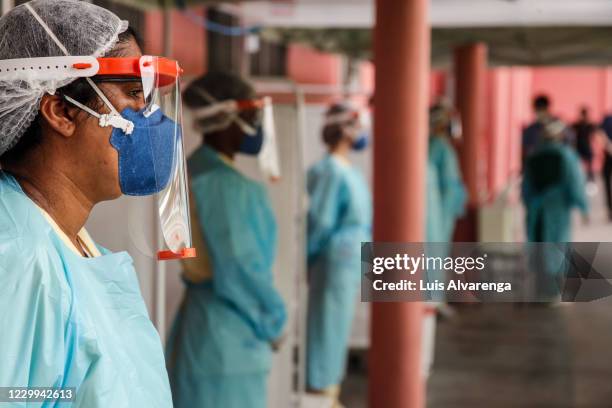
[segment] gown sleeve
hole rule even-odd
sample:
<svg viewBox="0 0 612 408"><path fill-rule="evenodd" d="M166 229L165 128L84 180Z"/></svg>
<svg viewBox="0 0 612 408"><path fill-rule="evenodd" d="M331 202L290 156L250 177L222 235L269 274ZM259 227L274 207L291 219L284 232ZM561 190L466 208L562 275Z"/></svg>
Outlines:
<svg viewBox="0 0 612 408"><path fill-rule="evenodd" d="M58 387L67 386L63 384L67 357L65 335L67 328L67 319L70 301L65 284L61 282L56 270L57 266L45 256L32 251L26 254L16 254L15 245L9 244L4 249L0 246L0 315L0 360L3 364L0 368L0 387Z"/></svg>
<svg viewBox="0 0 612 408"><path fill-rule="evenodd" d="M195 187L194 192L202 226L213 265L213 286L216 294L233 306L252 326L257 337L265 341L272 341L281 336L287 317L284 301L274 286L272 270L275 255L276 237L276 228L267 197L261 186L250 184L236 177L228 177L215 180L204 189Z"/></svg>

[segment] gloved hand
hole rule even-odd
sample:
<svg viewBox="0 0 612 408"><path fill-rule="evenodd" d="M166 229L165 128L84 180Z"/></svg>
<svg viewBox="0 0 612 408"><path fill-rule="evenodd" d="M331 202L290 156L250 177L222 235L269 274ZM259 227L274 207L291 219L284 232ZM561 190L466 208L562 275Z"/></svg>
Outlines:
<svg viewBox="0 0 612 408"><path fill-rule="evenodd" d="M270 342L271 347L274 352L278 352L281 348L285 342L287 337L286 333L284 333L276 339Z"/></svg>
<svg viewBox="0 0 612 408"><path fill-rule="evenodd" d="M590 214L588 213L583 213L582 216L582 220L584 225L586 226L590 224L591 222Z"/></svg>

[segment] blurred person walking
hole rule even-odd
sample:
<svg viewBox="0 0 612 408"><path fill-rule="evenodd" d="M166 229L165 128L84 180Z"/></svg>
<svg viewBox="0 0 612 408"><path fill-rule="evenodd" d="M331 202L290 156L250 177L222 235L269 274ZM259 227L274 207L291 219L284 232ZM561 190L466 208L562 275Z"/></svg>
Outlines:
<svg viewBox="0 0 612 408"><path fill-rule="evenodd" d="M585 177L578 157L572 149L562 143L561 140L565 132L565 126L561 121L552 120L543 127L543 139L525 161L522 189L522 198L527 210L527 235L529 242L566 242L571 241L571 210L577 207L586 217L588 214L588 205L585 192Z"/></svg>
<svg viewBox="0 0 612 408"><path fill-rule="evenodd" d="M605 197L609 220L612 221L612 149L612 114L606 116L603 121L601 127L605 134L604 162L602 172L603 179L605 190Z"/></svg>
<svg viewBox="0 0 612 408"><path fill-rule="evenodd" d="M547 123L549 123L556 118L551 114L550 109L551 102L548 96L544 95L538 95L533 101L533 106L535 117L535 121L533 122L523 130L522 137L522 157L524 159L536 149L544 138L544 128ZM559 137L559 141L566 143L571 143L573 138L572 132L569 129L565 128Z"/></svg>
<svg viewBox="0 0 612 408"><path fill-rule="evenodd" d="M589 211L585 188L585 179L580 160L574 150L560 142L566 131L565 123L553 119L543 125L542 140L525 160L522 187L522 197L526 210L526 221L527 241L533 243L552 243L561 245L535 245L528 248L530 255L530 264L536 276L536 294L539 300L551 301L557 300L560 293L559 279L563 278L564 243L571 242L571 216L573 208L580 210L586 222Z"/></svg>
<svg viewBox="0 0 612 408"><path fill-rule="evenodd" d="M586 166L587 172L587 178L589 182L594 182L593 156L592 141L597 128L595 124L591 122L589 115L589 111L587 107L582 107L580 110L580 118L573 126L575 138L575 146L578 154Z"/></svg>

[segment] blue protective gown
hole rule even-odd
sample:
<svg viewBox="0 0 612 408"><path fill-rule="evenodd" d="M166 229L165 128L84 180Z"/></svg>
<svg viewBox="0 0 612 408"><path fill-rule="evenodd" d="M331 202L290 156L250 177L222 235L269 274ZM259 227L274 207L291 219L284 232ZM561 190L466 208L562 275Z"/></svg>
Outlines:
<svg viewBox="0 0 612 408"><path fill-rule="evenodd" d="M347 348L361 274L360 265L361 242L371 241L371 197L365 181L359 172L333 156L329 155L309 170L307 184L310 201L308 220L309 301L308 311L307 358L307 382L309 387L320 390L340 383L344 375Z"/></svg>
<svg viewBox="0 0 612 408"><path fill-rule="evenodd" d="M442 204L439 185L439 179L437 169L431 161L427 161L427 166L426 195L425 193L426 203L426 241L425 250L428 256L436 256L443 257L447 256L448 248L448 243L445 242L446 236L443 221ZM438 269L428 269L425 277L429 283L437 280L444 283L446 274L444 270ZM440 301L444 300L444 291L428 291L428 299L433 300Z"/></svg>
<svg viewBox="0 0 612 408"><path fill-rule="evenodd" d="M529 242L539 241L546 242L571 242L571 211L575 208L579 209L584 213L588 212L588 204L585 191L585 179L579 158L571 148L559 142L551 141L545 141L540 144L526 160L522 189L522 197L527 211L526 224L527 237ZM542 190L536 188L536 173L542 173L542 169L538 169L537 165L531 166L527 163L543 155L550 157L557 154L560 159L558 181Z"/></svg>
<svg viewBox="0 0 612 408"><path fill-rule="evenodd" d="M192 227L201 229L213 271L211 279L199 284L187 282L186 293L172 330L167 351L170 379L176 408L266 408L266 381L271 363L271 349L270 342L280 337L286 321L286 312L283 300L273 285L272 269L276 245L276 224L264 186L247 178L221 159L218 154L207 146L201 146L188 160L192 191L200 224Z"/></svg>
<svg viewBox="0 0 612 408"><path fill-rule="evenodd" d="M467 197L466 190L461 175L456 153L452 145L443 137L434 136L429 138L428 162L434 167L438 182L440 205L440 220L434 228L441 228L437 231L432 231L431 241L450 242L452 238L455 226L456 220L464 214Z"/></svg>
<svg viewBox="0 0 612 408"><path fill-rule="evenodd" d="M466 198L466 191L461 176L456 153L451 144L444 137L432 136L429 139L427 170L426 197L426 241L430 243L426 249L428 256L435 256L443 258L448 256L456 221L464 213ZM426 275L429 282L446 282L446 274L444 270L429 269ZM443 301L445 297L445 291L430 291L429 295L431 300Z"/></svg>
<svg viewBox="0 0 612 408"><path fill-rule="evenodd" d="M171 408L172 402L160 339L149 318L138 284L131 257L125 252L112 254L101 248L102 257L82 258L68 248L12 176L0 171L0 387L76 387L76 402L57 404L51 402L32 404L26 406L99 408L116 407L148 407Z"/></svg>
<svg viewBox="0 0 612 408"><path fill-rule="evenodd" d="M438 243L444 242L447 237L445 227L443 220L442 203L440 191L440 185L438 171L434 164L430 160L427 163L426 198L426 241Z"/></svg>
<svg viewBox="0 0 612 408"><path fill-rule="evenodd" d="M565 252L568 248L564 243L571 241L571 213L574 208L580 209L583 213L588 213L588 204L585 191L585 178L578 155L571 148L557 141L542 141L525 160L522 190L522 196L526 209L526 229L528 242L547 242L548 244L531 245L527 247L529 265L535 276L535 285L537 300L554 301L562 291L562 280L565 275L567 266Z"/></svg>

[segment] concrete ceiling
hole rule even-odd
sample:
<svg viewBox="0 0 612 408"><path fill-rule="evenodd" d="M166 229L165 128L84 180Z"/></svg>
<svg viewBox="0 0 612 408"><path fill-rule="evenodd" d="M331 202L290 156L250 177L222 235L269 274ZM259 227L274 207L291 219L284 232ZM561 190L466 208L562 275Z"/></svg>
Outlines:
<svg viewBox="0 0 612 408"><path fill-rule="evenodd" d="M465 28L442 28L434 29L432 33L432 63L437 66L445 65L450 62L452 51L456 46L468 43L479 42L487 43L489 51L489 60L492 65L521 65L544 66L573 65L612 65L612 27L577 27L573 26L553 27L544 27L487 27Z"/></svg>
<svg viewBox="0 0 612 408"><path fill-rule="evenodd" d="M430 19L433 31L432 58L435 65L443 65L449 61L450 52L456 45L480 41L488 44L492 64L502 65L575 65L612 64L612 0L431 0ZM327 29L343 29L370 30L374 22L374 0L259 0L237 1L211 0L180 0L184 4L214 4L242 16L246 24L255 24L270 28ZM157 7L161 4L177 4L177 0L111 0L143 7Z"/></svg>
<svg viewBox="0 0 612 408"><path fill-rule="evenodd" d="M612 0L431 0L430 20L433 28L470 27L556 26L612 26ZM374 0L275 0L273 1L250 1L243 4L244 15L258 21L267 26L310 28L337 27L370 28L374 21Z"/></svg>
<svg viewBox="0 0 612 408"><path fill-rule="evenodd" d="M489 45L490 62L495 65L607 65L612 63L612 0L431 0L430 20L432 25L432 63L438 67L448 63L454 47L465 43L484 42ZM324 29L334 28L371 30L374 18L374 0L296 0L291 1L257 1L244 3L239 9L246 20L269 27Z"/></svg>

